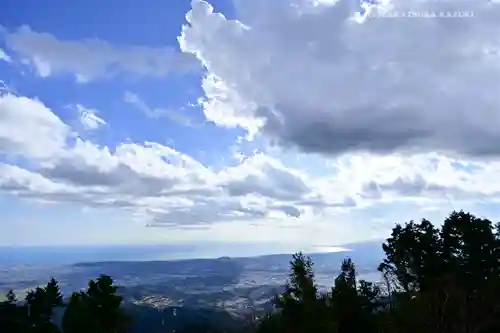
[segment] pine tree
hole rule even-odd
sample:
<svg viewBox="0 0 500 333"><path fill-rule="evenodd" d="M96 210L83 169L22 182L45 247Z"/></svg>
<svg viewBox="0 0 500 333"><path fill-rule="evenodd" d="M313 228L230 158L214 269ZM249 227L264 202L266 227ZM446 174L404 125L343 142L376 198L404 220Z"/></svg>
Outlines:
<svg viewBox="0 0 500 333"><path fill-rule="evenodd" d="M57 326L53 321L53 311L55 307L63 307L62 296L57 282L53 277L48 284L44 288L38 287L28 293L25 299L26 303L25 310L27 315L26 322L29 328L28 328L30 332L39 333L52 333L60 331Z"/></svg>
<svg viewBox="0 0 500 333"><path fill-rule="evenodd" d="M98 279L89 281L87 292L73 293L63 318L63 327L64 333L119 333L126 332L129 322L129 318L124 314L122 307L123 298L117 294L118 287L114 285L111 277L102 274Z"/></svg>
<svg viewBox="0 0 500 333"><path fill-rule="evenodd" d="M17 333L21 333L25 331L23 325L24 320L22 309L17 303L17 298L13 290L9 290L6 295L7 300L3 302L0 302L0 329L2 332Z"/></svg>

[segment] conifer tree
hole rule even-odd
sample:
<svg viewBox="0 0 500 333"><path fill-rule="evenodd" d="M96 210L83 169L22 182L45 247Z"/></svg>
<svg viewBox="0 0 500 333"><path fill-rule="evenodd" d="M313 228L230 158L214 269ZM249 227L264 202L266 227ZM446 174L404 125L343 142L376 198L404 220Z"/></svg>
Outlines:
<svg viewBox="0 0 500 333"><path fill-rule="evenodd" d="M116 293L118 288L113 282L112 278L106 275L101 275L98 279L89 281L88 288L86 292L73 293L63 318L63 327L64 333L125 333L129 323L129 319L123 311L122 306L123 298Z"/></svg>

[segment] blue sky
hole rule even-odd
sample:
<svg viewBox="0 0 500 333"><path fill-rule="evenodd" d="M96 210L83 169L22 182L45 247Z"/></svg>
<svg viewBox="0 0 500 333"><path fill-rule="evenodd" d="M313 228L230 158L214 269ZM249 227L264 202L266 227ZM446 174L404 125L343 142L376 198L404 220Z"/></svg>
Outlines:
<svg viewBox="0 0 500 333"><path fill-rule="evenodd" d="M499 118L499 41L494 38L499 6L476 2L467 5L475 13L474 18L454 19L377 19L376 11L438 10L439 3L411 2L374 5L360 18L358 1L260 0L83 1L42 0L0 1L0 137L0 245L62 245L211 242L263 243L268 242L313 246L332 245L385 237L394 223L425 217L439 221L454 209L464 209L495 219L499 215L496 206L500 191L498 153L496 142L500 133L493 125ZM411 33L415 47L409 50L406 36Z"/></svg>
<svg viewBox="0 0 500 333"><path fill-rule="evenodd" d="M22 92L27 96L35 96L44 101L46 105L58 110L60 117L67 122L75 119L75 113L63 107L72 104L82 104L100 110L105 110L107 122L116 130L99 133L97 139L100 143L112 146L116 143L129 138L135 141L151 140L157 142L169 142L190 154L204 150L220 152L227 149L240 133L236 131L218 131L216 127L208 124L203 131L197 131L195 136L192 127L180 126L174 122L164 120L160 122L146 118L133 106L129 105L123 101L124 92L130 91L139 96L152 108L174 109L189 108L189 112L194 121L201 123L205 120L199 107L189 107L189 104L195 104L202 92L198 84L203 73L201 66L184 73L172 73L172 75L150 79L124 74L112 81L105 80L83 85L76 83L71 73L64 73L50 80L30 75L23 75L18 68L3 63L1 75L8 78L7 82L12 82L11 87ZM51 0L34 7L28 0L24 3L7 1L0 16L3 27L8 30L14 30L24 25L35 31L49 33L61 40L71 41L91 38L103 40L116 46L139 46L155 48L169 47L178 49L177 38L180 26L185 22L184 15L190 8L190 1L150 1L144 6L135 1L110 1L103 5L101 2L77 1L69 3ZM223 1L217 1L222 11L231 13L231 4Z"/></svg>

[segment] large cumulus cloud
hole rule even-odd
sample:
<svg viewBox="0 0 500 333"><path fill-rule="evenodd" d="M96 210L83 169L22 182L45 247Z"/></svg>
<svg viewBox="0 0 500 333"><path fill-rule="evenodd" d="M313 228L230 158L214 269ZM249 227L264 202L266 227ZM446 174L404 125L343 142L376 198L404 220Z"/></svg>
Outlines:
<svg viewBox="0 0 500 333"><path fill-rule="evenodd" d="M358 0L318 1L294 0L234 0L238 20L229 20L214 11L206 1L194 0L179 40L183 51L195 54L208 71L203 84L205 92L204 106L206 117L223 126L240 126L253 134L259 131L284 147L297 147L306 152L317 152L330 155L359 150L383 153L396 151L437 152L475 156L500 154L499 138L500 104L500 40L498 32L500 5L485 1L387 1L395 12L421 11L470 11L475 17L460 18L370 18L361 23L353 19L359 7Z"/></svg>

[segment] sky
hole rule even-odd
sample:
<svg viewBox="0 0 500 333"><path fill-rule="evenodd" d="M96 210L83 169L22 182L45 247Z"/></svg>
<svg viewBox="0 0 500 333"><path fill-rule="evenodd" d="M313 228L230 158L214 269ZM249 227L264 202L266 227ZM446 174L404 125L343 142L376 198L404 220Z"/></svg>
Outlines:
<svg viewBox="0 0 500 333"><path fill-rule="evenodd" d="M315 245L322 247L387 237L395 223L426 218L438 224L453 210L463 209L495 221L500 218L500 61L500 4L486 0L382 0L362 5L356 0L107 0L0 0L0 246L128 244L172 244L194 242Z"/></svg>

